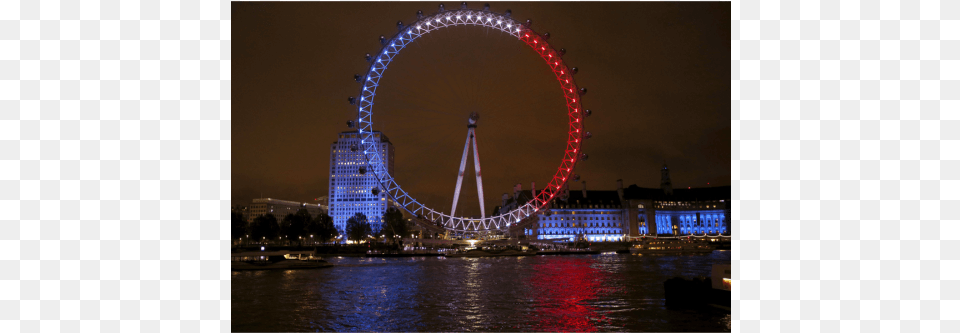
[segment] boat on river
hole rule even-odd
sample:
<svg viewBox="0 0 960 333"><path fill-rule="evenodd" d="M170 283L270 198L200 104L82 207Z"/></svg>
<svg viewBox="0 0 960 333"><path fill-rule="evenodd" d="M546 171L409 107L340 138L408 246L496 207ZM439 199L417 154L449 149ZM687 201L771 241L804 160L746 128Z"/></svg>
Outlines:
<svg viewBox="0 0 960 333"><path fill-rule="evenodd" d="M712 253L717 246L699 241L667 240L653 240L633 245L629 250L631 254L705 254Z"/></svg>
<svg viewBox="0 0 960 333"><path fill-rule="evenodd" d="M536 252L539 255L565 255L586 254L601 254L601 251L595 251L588 249L560 249L556 250L545 250Z"/></svg>
<svg viewBox="0 0 960 333"><path fill-rule="evenodd" d="M538 253L532 252L528 252L520 251L512 249L496 250L488 250L474 249L463 252L454 253L446 254L446 257L488 257L511 256L533 256Z"/></svg>
<svg viewBox="0 0 960 333"><path fill-rule="evenodd" d="M243 252L231 254L231 270L276 270L309 269L331 267L334 266L323 259L313 256L313 251L276 251L262 252Z"/></svg>
<svg viewBox="0 0 960 333"><path fill-rule="evenodd" d="M364 256L369 257L422 257L439 256L443 256L443 254L435 252L397 252L393 253L373 252L369 252Z"/></svg>

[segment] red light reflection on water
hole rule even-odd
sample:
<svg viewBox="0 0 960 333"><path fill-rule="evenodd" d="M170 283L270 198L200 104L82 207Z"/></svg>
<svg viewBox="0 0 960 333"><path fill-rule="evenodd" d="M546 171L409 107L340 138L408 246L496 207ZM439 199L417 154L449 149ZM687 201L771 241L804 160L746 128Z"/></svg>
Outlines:
<svg viewBox="0 0 960 333"><path fill-rule="evenodd" d="M534 331L574 331L585 332L598 330L597 325L608 320L605 315L598 314L595 306L588 304L597 297L607 273L591 267L594 262L588 258L567 257L560 260L556 258L551 258L550 264L537 265L532 279L525 281L529 288L529 292L534 301L535 306L528 321L534 324Z"/></svg>

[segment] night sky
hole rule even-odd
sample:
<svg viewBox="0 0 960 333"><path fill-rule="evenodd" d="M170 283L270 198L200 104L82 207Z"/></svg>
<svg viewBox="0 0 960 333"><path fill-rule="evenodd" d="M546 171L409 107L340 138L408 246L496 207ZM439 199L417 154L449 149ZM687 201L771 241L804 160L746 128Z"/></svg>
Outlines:
<svg viewBox="0 0 960 333"><path fill-rule="evenodd" d="M661 163L667 161L675 188L730 185L731 127L730 4L723 3L496 3L490 9L501 13L510 8L517 20L532 19L535 32L551 32L550 45L568 50L564 58L568 66L580 68L576 82L590 91L583 97L584 107L594 112L584 125L594 136L582 146L590 158L576 167L590 190L614 190L618 179L643 187L659 187ZM504 33L480 27L451 27L430 33L404 49L385 72L374 106L374 129L383 132L396 147L396 180L409 193L432 208L449 212L471 111L480 113L478 136L487 214L517 182L526 190L534 180L541 189L555 172L564 153L567 119L563 96L550 68L524 43ZM330 146L357 111L346 99L359 94L360 85L352 77L367 70L364 54L380 50L379 36L396 34L396 21L414 22L417 9L433 15L439 2L403 3L285 3L233 2L232 11L232 204L246 205L259 196L306 202L328 194ZM462 216L479 215L476 186L471 159L468 164L458 210ZM469 9L482 9L483 2L469 2ZM459 2L444 2L448 9L459 8ZM580 190L581 184L571 184L571 190Z"/></svg>

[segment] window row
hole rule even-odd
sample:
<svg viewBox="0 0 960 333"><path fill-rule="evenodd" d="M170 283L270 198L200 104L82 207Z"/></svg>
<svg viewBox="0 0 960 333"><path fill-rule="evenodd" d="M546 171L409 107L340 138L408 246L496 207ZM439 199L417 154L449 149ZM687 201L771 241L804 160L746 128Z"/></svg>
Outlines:
<svg viewBox="0 0 960 333"><path fill-rule="evenodd" d="M578 226L578 223L540 223L540 227L547 228L547 227L609 227L619 227L622 225L619 223L582 223Z"/></svg>
<svg viewBox="0 0 960 333"><path fill-rule="evenodd" d="M556 221L574 221L578 220L583 221L610 220L620 220L615 216L603 216L599 217L541 217L541 220Z"/></svg>

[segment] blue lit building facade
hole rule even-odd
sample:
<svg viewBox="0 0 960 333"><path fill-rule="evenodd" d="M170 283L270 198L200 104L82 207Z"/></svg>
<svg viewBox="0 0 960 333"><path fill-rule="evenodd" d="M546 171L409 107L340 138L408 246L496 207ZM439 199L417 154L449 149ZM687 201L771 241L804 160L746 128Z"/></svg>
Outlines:
<svg viewBox="0 0 960 333"><path fill-rule="evenodd" d="M617 191L586 191L584 181L584 190L571 192L566 188L561 197L552 201L548 210L537 215L537 222L522 231L528 239L555 240L573 241L581 237L591 242L620 241L626 237L628 228L625 224L626 217ZM519 189L519 183L515 189L513 198L504 193L504 201L500 211L505 213L527 202L535 191L524 191Z"/></svg>
<svg viewBox="0 0 960 333"><path fill-rule="evenodd" d="M587 191L585 183L581 191L564 190L563 194L552 202L549 209L537 215L537 221L522 232L529 239L552 239L573 240L582 237L592 242L615 241L627 240L643 236L730 235L730 209L731 187L726 186L680 189L673 190L668 169L665 165L661 170L661 188L643 188L633 185L624 189L621 180L617 180L617 191ZM496 209L502 214L528 202L537 191L524 191L516 184L513 195L504 194L502 205Z"/></svg>
<svg viewBox="0 0 960 333"><path fill-rule="evenodd" d="M643 235L706 235L729 234L729 211L728 200L722 199L710 200L673 201L660 200L654 201L649 205L638 204L637 208L638 228L638 234ZM647 218L652 215L652 219Z"/></svg>
<svg viewBox="0 0 960 333"><path fill-rule="evenodd" d="M381 191L377 194L372 194L372 189L378 188L377 182L372 172L368 172L359 150L361 146L358 131L349 131L340 133L337 141L331 145L330 162L329 201L329 214L333 219L334 224L341 234L345 233L346 221L357 213L364 213L373 230L379 230L382 223L382 218L390 202L385 192ZM380 132L374 132L374 139L378 144L381 159L387 163L387 168L391 175L394 171L394 148L387 137Z"/></svg>
<svg viewBox="0 0 960 333"><path fill-rule="evenodd" d="M620 189L631 225L630 236L634 237L650 235L670 236L691 235L730 235L730 209L731 187L725 186L679 189L673 190L668 169L665 165L661 171L661 188L642 188L632 185L625 189Z"/></svg>
<svg viewBox="0 0 960 333"><path fill-rule="evenodd" d="M528 233L538 239L560 239L573 241L580 237L592 242L621 241L626 235L626 229L623 224L625 220L622 207L616 191L585 191L586 195L580 191L575 191L570 193L566 201L556 200L552 203L549 211L538 216L539 220L534 227Z"/></svg>

